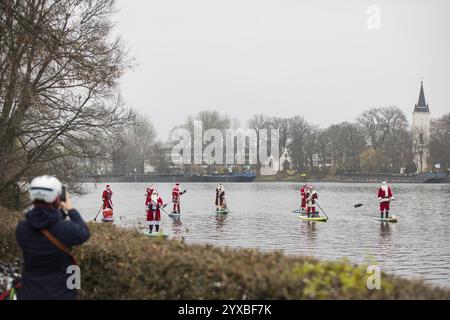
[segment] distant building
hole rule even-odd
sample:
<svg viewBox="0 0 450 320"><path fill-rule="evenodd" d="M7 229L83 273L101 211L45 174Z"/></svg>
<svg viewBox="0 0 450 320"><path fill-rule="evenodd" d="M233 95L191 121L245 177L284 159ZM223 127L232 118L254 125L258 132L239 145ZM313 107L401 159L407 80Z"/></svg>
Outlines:
<svg viewBox="0 0 450 320"><path fill-rule="evenodd" d="M430 139L430 111L429 106L426 102L425 97L423 86L423 81L421 81L420 93L418 103L415 105L413 115L413 128L412 126L413 138L414 161L417 168L417 172L421 173L428 170L429 167L430 155L429 143Z"/></svg>

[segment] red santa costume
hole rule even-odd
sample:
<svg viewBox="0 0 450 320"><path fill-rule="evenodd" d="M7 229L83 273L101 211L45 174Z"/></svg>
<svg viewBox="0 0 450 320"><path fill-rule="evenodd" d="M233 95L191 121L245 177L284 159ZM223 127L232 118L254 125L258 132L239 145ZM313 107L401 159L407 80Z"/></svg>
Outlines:
<svg viewBox="0 0 450 320"><path fill-rule="evenodd" d="M175 186L172 190L172 196L173 208L173 212L171 213L180 213L181 211L180 207L181 197L186 191L185 189L182 193L180 190L180 184L178 183L177 182Z"/></svg>
<svg viewBox="0 0 450 320"><path fill-rule="evenodd" d="M378 190L378 197L380 204L380 210L381 218L383 218L383 214L385 211L385 217L388 218L390 207L390 201L392 200L393 196L392 192L390 188L387 184L386 182L382 182L382 184Z"/></svg>
<svg viewBox="0 0 450 320"><path fill-rule="evenodd" d="M313 186L309 186L305 194L307 209L308 218L309 217L316 214L315 206L316 200L318 199L318 195Z"/></svg>
<svg viewBox="0 0 450 320"><path fill-rule="evenodd" d="M306 211L306 198L307 186L306 184L302 184L304 185L300 188L301 204L301 211L304 212Z"/></svg>
<svg viewBox="0 0 450 320"><path fill-rule="evenodd" d="M148 207L148 206L151 201L152 194L154 190L154 186L152 184L150 185L149 186L146 191L146 197L145 206Z"/></svg>
<svg viewBox="0 0 450 320"><path fill-rule="evenodd" d="M155 189L152 193L151 200L148 205L147 214L147 222L149 227L149 231L151 234L153 230L153 226L155 226L156 233L157 232L159 232L159 228L161 219L160 208L163 204L163 200Z"/></svg>
<svg viewBox="0 0 450 320"><path fill-rule="evenodd" d="M104 219L105 218L111 218L113 214L113 210L112 197L113 193L110 186L111 185L107 185L105 190L104 190L102 194L103 206L103 211L102 211Z"/></svg>

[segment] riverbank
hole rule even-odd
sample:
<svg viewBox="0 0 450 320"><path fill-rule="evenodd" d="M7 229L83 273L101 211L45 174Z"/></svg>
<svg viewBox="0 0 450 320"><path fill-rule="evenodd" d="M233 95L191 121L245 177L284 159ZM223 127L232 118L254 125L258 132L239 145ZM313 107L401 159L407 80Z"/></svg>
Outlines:
<svg viewBox="0 0 450 320"><path fill-rule="evenodd" d="M432 287L420 281L407 280L382 274L381 281L381 290L368 290L366 285L368 276L365 266L357 266L345 261L329 262L301 256L286 256L279 252L265 253L249 249L230 249L215 247L208 245L188 245L181 241L171 240L165 241L151 240L136 231L122 229L111 225L91 223L89 226L92 234L91 239L83 246L76 248L75 253L81 266L82 276L80 298L85 299L450 299L450 291ZM15 240L15 226L20 218L19 214L0 209L0 257L4 260L11 261L18 258L20 253Z"/></svg>
<svg viewBox="0 0 450 320"><path fill-rule="evenodd" d="M333 175L322 176L295 174L289 175L285 173L280 173L276 175L266 176L257 175L255 182L329 182L352 183L381 183L382 181L386 181L390 183L450 183L450 178L445 174L430 173L426 174L409 175L376 173L370 174L355 174Z"/></svg>

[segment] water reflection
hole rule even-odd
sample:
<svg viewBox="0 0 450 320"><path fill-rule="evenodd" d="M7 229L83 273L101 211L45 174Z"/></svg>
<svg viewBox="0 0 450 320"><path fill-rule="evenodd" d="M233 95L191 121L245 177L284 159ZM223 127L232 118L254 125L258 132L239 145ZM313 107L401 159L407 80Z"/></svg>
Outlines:
<svg viewBox="0 0 450 320"><path fill-rule="evenodd" d="M216 224L216 230L219 230L223 228L226 224L227 215L225 214L216 214L215 218Z"/></svg>
<svg viewBox="0 0 450 320"><path fill-rule="evenodd" d="M380 224L380 237L381 239L385 239L389 240L391 236L391 234L390 223L388 222L381 221Z"/></svg>
<svg viewBox="0 0 450 320"><path fill-rule="evenodd" d="M315 241L317 238L317 232L316 223L318 222L312 221L300 221L301 223L301 233L306 235L306 239L308 242L315 242Z"/></svg>

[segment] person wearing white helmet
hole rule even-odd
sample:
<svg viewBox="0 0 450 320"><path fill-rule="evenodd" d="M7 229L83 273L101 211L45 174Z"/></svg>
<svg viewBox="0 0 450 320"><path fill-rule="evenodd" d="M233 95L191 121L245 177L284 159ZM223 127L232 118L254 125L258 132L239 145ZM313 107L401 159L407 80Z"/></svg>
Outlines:
<svg viewBox="0 0 450 320"><path fill-rule="evenodd" d="M393 194L391 189L388 185L387 182L383 181L379 189L378 190L378 197L380 205L380 216L382 220L384 218L383 215L384 213L387 220L389 218L390 202L393 198Z"/></svg>
<svg viewBox="0 0 450 320"><path fill-rule="evenodd" d="M61 182L57 178L50 176L40 176L32 180L29 189L29 195L33 205L32 209L26 213L25 220L19 222L16 229L17 242L23 253L23 263L21 285L18 298L23 300L60 299L77 299L77 290L67 287L67 279L73 274L67 273L68 267L76 263L75 259L71 251L72 246L84 243L90 236L89 229L78 212L73 207L69 194L61 201L63 190Z"/></svg>

